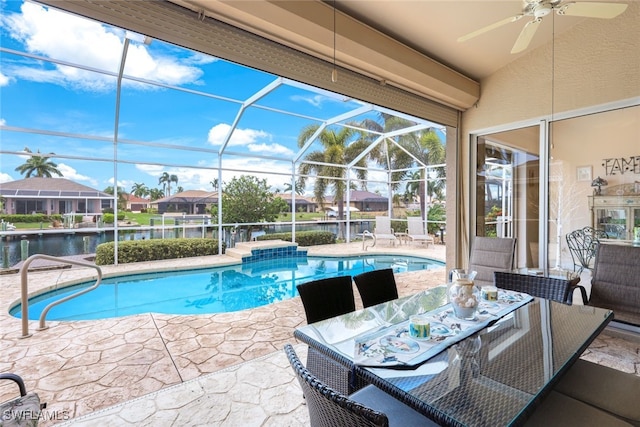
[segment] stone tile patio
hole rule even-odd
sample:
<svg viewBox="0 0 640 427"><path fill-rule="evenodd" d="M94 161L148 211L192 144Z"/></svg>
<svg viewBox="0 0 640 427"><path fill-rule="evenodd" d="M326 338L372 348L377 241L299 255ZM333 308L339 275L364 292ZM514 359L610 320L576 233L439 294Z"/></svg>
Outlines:
<svg viewBox="0 0 640 427"><path fill-rule="evenodd" d="M7 308L19 299L20 279L18 274L3 275L0 284L0 325L0 371L17 373L25 379L28 390L36 391L48 404L46 415L52 418L41 422L42 427L65 422L71 425L283 425L302 425L307 418L306 409L282 349L285 343L295 343L292 330L305 323L304 310L299 298L240 312L191 316L148 314L96 321L48 322L49 329L36 332L37 322L30 322L32 337L21 339L20 320L8 315ZM582 357L640 375L640 343L614 336L604 332ZM139 264L104 267L104 276L153 270L228 264L237 261L225 256L217 256ZM93 274L93 270L75 268L34 272L29 275L30 292L52 288L61 283L84 281ZM445 268L398 274L397 279L400 295L406 295L445 282ZM390 247L382 245L368 251L398 253L444 259L444 245ZM310 248L309 255L329 254L334 256L363 253L361 243L333 245ZM0 384L0 402L16 395L15 387ZM302 356L307 349L298 344L297 348ZM202 413L202 408L208 408L212 413Z"/></svg>

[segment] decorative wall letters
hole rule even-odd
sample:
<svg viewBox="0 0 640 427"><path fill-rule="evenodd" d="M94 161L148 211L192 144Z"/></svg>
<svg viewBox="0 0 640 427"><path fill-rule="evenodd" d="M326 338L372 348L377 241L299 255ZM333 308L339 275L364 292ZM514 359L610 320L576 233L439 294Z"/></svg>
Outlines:
<svg viewBox="0 0 640 427"><path fill-rule="evenodd" d="M618 174L622 175L626 173L640 174L640 155L636 156L631 156L627 158L614 158L604 159L602 165L605 169L605 175L614 175Z"/></svg>

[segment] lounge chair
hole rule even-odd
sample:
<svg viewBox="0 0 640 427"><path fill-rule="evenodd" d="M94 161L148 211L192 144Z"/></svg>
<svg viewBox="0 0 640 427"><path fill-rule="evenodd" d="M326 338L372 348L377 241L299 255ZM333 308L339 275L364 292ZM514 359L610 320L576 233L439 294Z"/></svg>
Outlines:
<svg viewBox="0 0 640 427"><path fill-rule="evenodd" d="M375 228L373 233L376 242L379 240L389 240L394 247L397 240L398 240L391 225L391 218L386 216L376 216L376 223Z"/></svg>
<svg viewBox="0 0 640 427"><path fill-rule="evenodd" d="M425 232L424 224L420 217L408 217L407 220L408 226L407 230L407 234L411 242L417 242L426 243L427 246L434 243L434 238Z"/></svg>

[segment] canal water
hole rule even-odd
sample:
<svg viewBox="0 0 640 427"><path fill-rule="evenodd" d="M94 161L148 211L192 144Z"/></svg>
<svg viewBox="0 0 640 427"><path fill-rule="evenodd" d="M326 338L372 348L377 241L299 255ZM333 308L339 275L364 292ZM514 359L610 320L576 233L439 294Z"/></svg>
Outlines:
<svg viewBox="0 0 640 427"><path fill-rule="evenodd" d="M0 252L0 267L9 266L14 266L22 260L22 240L28 241L28 253L24 258L36 254L44 254L54 256L69 256L95 253L98 244L114 241L114 231L88 231L54 234L28 234L25 229L25 239L20 236L14 236L9 238L3 237L1 242L2 248ZM184 228L180 227L172 230L153 229L149 230L123 229L118 231L120 241L182 237L212 237L211 229L203 233L202 227ZM327 222L315 224L296 224L296 231L319 230L328 231L338 234L337 223ZM373 224L370 220L351 224L352 237L366 229L372 230ZM291 225L269 225L266 229L267 234L291 231ZM231 247L230 233L225 233L224 237L227 247ZM246 236L244 232L236 236L236 241L246 241ZM217 236L217 227L214 232ZM8 263L4 260L8 258Z"/></svg>

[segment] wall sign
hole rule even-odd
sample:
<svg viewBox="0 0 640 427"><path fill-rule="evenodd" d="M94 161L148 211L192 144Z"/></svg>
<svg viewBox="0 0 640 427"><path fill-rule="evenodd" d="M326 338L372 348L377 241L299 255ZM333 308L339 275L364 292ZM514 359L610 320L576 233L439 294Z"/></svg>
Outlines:
<svg viewBox="0 0 640 427"><path fill-rule="evenodd" d="M619 174L622 175L626 173L640 174L640 155L636 156L632 156L625 158L615 158L603 159L602 165L605 169L605 175L615 175Z"/></svg>

